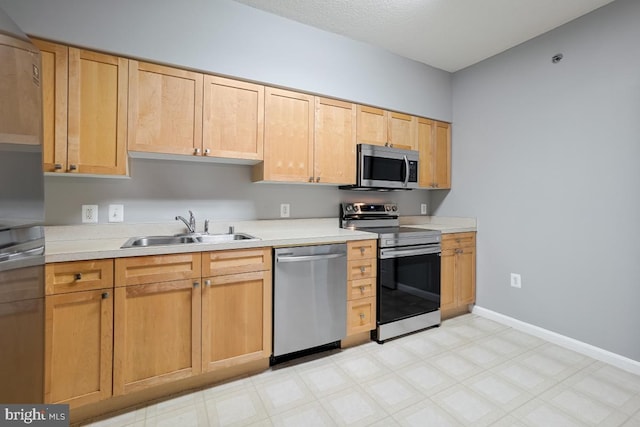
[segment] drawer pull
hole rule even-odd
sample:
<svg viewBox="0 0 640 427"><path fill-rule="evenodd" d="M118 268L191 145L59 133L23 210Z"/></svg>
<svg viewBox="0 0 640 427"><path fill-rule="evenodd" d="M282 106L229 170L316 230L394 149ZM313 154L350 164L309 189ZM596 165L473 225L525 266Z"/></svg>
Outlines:
<svg viewBox="0 0 640 427"><path fill-rule="evenodd" d="M360 269L361 273L365 273L366 268L365 266L361 266Z"/></svg>
<svg viewBox="0 0 640 427"><path fill-rule="evenodd" d="M82 279L82 273L75 273L74 276L74 280L78 281Z"/></svg>
<svg viewBox="0 0 640 427"><path fill-rule="evenodd" d="M359 316L361 320L364 320L365 319L365 315L364 313L360 313Z"/></svg>
<svg viewBox="0 0 640 427"><path fill-rule="evenodd" d="M108 299L110 295L109 296L109 292L104 292L103 294L102 292L102 296L101 294L102 299Z"/></svg>
<svg viewBox="0 0 640 427"><path fill-rule="evenodd" d="M365 287L364 286L360 286L360 290L363 295L365 291Z"/></svg>
<svg viewBox="0 0 640 427"><path fill-rule="evenodd" d="M361 254L364 255L365 251L366 248L363 246L361 246L360 249Z"/></svg>
<svg viewBox="0 0 640 427"><path fill-rule="evenodd" d="M204 281L205 286L209 287L209 285L210 287L212 283L211 280L208 279Z"/></svg>

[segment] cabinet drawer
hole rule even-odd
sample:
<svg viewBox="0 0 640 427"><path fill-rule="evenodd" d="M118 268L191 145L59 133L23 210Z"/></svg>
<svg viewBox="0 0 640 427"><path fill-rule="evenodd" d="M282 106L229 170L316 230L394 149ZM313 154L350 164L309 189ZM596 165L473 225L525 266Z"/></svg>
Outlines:
<svg viewBox="0 0 640 427"><path fill-rule="evenodd" d="M370 277L364 279L352 280L348 281L347 288L348 294L346 299L351 300L375 296L376 292L376 277Z"/></svg>
<svg viewBox="0 0 640 427"><path fill-rule="evenodd" d="M113 287L114 269L114 264L112 259L105 259L103 260L81 261L54 263L46 264L45 271L46 294L48 295Z"/></svg>
<svg viewBox="0 0 640 427"><path fill-rule="evenodd" d="M376 258L367 259L348 261L348 266L347 270L348 280L355 280L376 277Z"/></svg>
<svg viewBox="0 0 640 427"><path fill-rule="evenodd" d="M271 248L261 248L259 249L246 249L208 252L202 254L202 277L217 276L257 271L271 270Z"/></svg>
<svg viewBox="0 0 640 427"><path fill-rule="evenodd" d="M376 297L368 297L347 302L347 335L351 335L375 329L376 309Z"/></svg>
<svg viewBox="0 0 640 427"><path fill-rule="evenodd" d="M177 254L122 258L115 259L115 283L117 287L170 281L175 280L192 279L200 277L201 258L200 253L188 253L184 254Z"/></svg>
<svg viewBox="0 0 640 427"><path fill-rule="evenodd" d="M442 247L443 251L455 247L475 247L476 243L476 232L467 232L465 233L450 233L442 235Z"/></svg>
<svg viewBox="0 0 640 427"><path fill-rule="evenodd" d="M348 251L348 260L366 259L373 258L377 257L376 251L377 247L377 240L364 240L362 241L351 241L347 243Z"/></svg>

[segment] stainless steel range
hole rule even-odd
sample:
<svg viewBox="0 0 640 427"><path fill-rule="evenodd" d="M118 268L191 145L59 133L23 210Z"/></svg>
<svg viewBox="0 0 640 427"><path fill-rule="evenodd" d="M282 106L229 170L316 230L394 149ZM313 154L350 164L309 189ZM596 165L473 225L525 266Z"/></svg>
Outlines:
<svg viewBox="0 0 640 427"><path fill-rule="evenodd" d="M397 205L393 203L379 204L357 203L341 204L341 226L378 234L377 300L377 326L374 338L379 342L440 324L440 275L441 231L429 230L400 226Z"/></svg>

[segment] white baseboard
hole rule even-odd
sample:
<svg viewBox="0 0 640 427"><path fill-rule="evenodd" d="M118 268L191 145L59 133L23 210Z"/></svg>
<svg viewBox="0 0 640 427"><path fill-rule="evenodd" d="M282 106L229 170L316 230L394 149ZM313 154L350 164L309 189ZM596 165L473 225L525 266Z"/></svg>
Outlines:
<svg viewBox="0 0 640 427"><path fill-rule="evenodd" d="M574 339L551 331L481 307L475 305L472 312L480 316L508 326L521 331L582 354L640 376L640 362Z"/></svg>

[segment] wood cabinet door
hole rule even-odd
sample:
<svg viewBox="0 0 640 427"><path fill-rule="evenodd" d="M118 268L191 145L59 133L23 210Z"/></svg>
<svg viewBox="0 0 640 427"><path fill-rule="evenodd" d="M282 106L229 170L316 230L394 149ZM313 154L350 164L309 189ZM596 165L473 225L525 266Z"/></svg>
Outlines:
<svg viewBox="0 0 640 427"><path fill-rule="evenodd" d="M202 149L202 109L203 75L195 72L132 60L129 60L129 116L128 149L134 151L190 155L200 154Z"/></svg>
<svg viewBox="0 0 640 427"><path fill-rule="evenodd" d="M110 398L112 391L113 296L111 288L47 296L45 300L45 389L44 398L46 403L68 403L72 408Z"/></svg>
<svg viewBox="0 0 640 427"><path fill-rule="evenodd" d="M347 337L355 334L372 330L376 327L376 297L368 297L347 301Z"/></svg>
<svg viewBox="0 0 640 427"><path fill-rule="evenodd" d="M68 160L67 171L94 174L110 174L125 175L127 171L126 158L128 75L128 59L69 47L68 115L67 156Z"/></svg>
<svg viewBox="0 0 640 427"><path fill-rule="evenodd" d="M314 109L314 97L306 94L267 87L265 91L265 134L264 159L262 179L272 181L307 182L313 180L313 131Z"/></svg>
<svg viewBox="0 0 640 427"><path fill-rule="evenodd" d="M416 128L417 126L417 148L419 152L419 187L431 188L435 186L435 172L434 167L436 163L435 160L435 146L434 142L435 124L433 120L422 118L418 118Z"/></svg>
<svg viewBox="0 0 640 427"><path fill-rule="evenodd" d="M212 277L203 279L202 304L202 338L203 372L269 357L271 353L271 270Z"/></svg>
<svg viewBox="0 0 640 427"><path fill-rule="evenodd" d="M182 280L159 283L116 288L114 331L114 395L120 395L144 389L153 386L192 376L201 372L201 294L199 281L189 280Z"/></svg>
<svg viewBox="0 0 640 427"><path fill-rule="evenodd" d="M440 307L442 312L457 308L456 287L456 249L446 249L443 247L441 258L441 296Z"/></svg>
<svg viewBox="0 0 640 427"><path fill-rule="evenodd" d="M357 143L364 143L384 146L388 141L388 112L384 110L377 108L359 105L357 107Z"/></svg>
<svg viewBox="0 0 640 427"><path fill-rule="evenodd" d="M45 172L63 172L67 170L67 113L68 69L68 48L65 46L37 39L31 39L41 52L41 73L43 120L43 168Z"/></svg>
<svg viewBox="0 0 640 427"><path fill-rule="evenodd" d="M456 262L457 262L456 269L458 276L458 305L467 305L475 302L475 289L476 277L475 279L476 263L475 248L466 247L459 250Z"/></svg>
<svg viewBox="0 0 640 427"><path fill-rule="evenodd" d="M338 184L355 184L356 176L355 168L356 164L356 109L355 104L319 97L315 97L315 126L314 149L314 178L315 182Z"/></svg>
<svg viewBox="0 0 640 427"><path fill-rule="evenodd" d="M208 75L204 75L203 136L202 146L205 154L218 157L257 160L263 160L264 126L264 86Z"/></svg>
<svg viewBox="0 0 640 427"><path fill-rule="evenodd" d="M347 242L348 260L350 261L354 260L361 259L377 258L377 240L361 240L359 241L351 241Z"/></svg>
<svg viewBox="0 0 640 427"><path fill-rule="evenodd" d="M441 122L435 122L435 136L434 141L435 145L434 168L434 187L441 189L447 189L451 187L451 126L449 123Z"/></svg>
<svg viewBox="0 0 640 427"><path fill-rule="evenodd" d="M388 130L389 134L389 142L395 148L414 150L418 150L417 135L417 117L405 114L394 112L389 112L389 126Z"/></svg>

